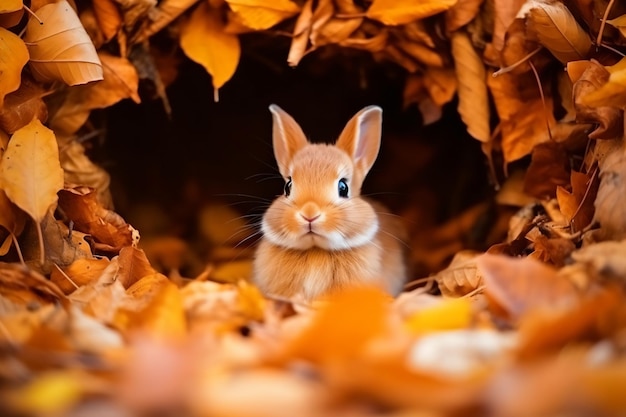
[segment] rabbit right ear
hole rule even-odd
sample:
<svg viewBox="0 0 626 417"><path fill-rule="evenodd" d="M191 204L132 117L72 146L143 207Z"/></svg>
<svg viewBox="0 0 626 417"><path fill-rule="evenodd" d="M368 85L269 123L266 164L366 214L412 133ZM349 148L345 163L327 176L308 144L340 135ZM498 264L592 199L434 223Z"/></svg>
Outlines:
<svg viewBox="0 0 626 417"><path fill-rule="evenodd" d="M308 143L306 137L298 123L287 113L278 106L273 104L268 107L272 114L273 120L273 147L274 153L281 175L286 178L290 175L287 168L294 154Z"/></svg>

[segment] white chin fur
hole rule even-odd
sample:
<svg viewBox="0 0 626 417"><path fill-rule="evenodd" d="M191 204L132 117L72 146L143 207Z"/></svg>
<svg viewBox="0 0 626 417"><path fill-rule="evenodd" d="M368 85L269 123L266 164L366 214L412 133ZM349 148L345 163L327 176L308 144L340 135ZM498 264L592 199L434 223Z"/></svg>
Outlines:
<svg viewBox="0 0 626 417"><path fill-rule="evenodd" d="M334 231L326 234L297 234L286 231L280 232L272 229L264 220L262 223L262 232L265 239L276 245L292 249L301 250L305 250L317 247L327 250L345 250L355 248L370 243L378 231L378 222L376 221L364 226L364 230L355 236L347 238L338 231Z"/></svg>

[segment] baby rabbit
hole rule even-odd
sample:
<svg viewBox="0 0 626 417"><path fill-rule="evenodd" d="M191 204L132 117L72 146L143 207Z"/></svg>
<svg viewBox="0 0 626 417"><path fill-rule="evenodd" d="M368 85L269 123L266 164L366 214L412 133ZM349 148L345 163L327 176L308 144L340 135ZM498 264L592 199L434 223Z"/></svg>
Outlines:
<svg viewBox="0 0 626 417"><path fill-rule="evenodd" d="M398 219L385 211L383 207L360 196L362 183L378 154L381 140L382 110L376 106L369 106L361 110L348 122L335 145L309 143L300 127L292 117L276 105L270 105L273 120L273 147L279 170L285 180L284 193L273 202L263 216L261 229L263 236L257 249L254 264L253 281L267 295L295 297L309 301L335 290L352 285L375 285L395 296L402 290L406 277L404 231Z"/></svg>

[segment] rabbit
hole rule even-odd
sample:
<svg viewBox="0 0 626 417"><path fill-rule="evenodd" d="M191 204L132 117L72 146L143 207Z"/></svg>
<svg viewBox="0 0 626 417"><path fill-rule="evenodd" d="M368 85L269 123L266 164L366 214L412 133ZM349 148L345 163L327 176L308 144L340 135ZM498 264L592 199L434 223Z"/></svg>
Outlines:
<svg viewBox="0 0 626 417"><path fill-rule="evenodd" d="M273 149L280 173L285 180L284 193L273 201L262 217L261 226L262 236L256 250L253 265L253 281L264 294L302 300L311 301L348 286L357 285L376 286L394 296L401 292L406 279L406 235L399 218L386 211L382 205L368 200L360 195L362 183L377 157L381 143L382 109L377 106L365 107L351 118L334 145L309 143L297 122L277 105L269 106L273 120Z"/></svg>

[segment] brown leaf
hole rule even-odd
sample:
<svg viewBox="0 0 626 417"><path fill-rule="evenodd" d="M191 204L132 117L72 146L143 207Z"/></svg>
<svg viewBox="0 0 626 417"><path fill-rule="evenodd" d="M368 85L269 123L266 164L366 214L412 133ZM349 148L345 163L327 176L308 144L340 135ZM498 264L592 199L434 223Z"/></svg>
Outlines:
<svg viewBox="0 0 626 417"><path fill-rule="evenodd" d="M622 15L617 18L608 20L605 22L607 23L614 27L618 29L622 35L622 36L626 38L626 15Z"/></svg>
<svg viewBox="0 0 626 417"><path fill-rule="evenodd" d="M24 39L28 47L30 58L29 65L36 79L43 82L62 81L71 86L87 83L103 79L102 66L95 49L91 41L74 10L66 0L55 3L48 4L36 10L37 18L30 16Z"/></svg>
<svg viewBox="0 0 626 417"><path fill-rule="evenodd" d="M0 111L0 128L11 134L25 126L35 118L45 122L48 116L48 109L42 98L46 92L39 83L36 83L27 77L22 77L22 81L19 89L5 97L5 105Z"/></svg>
<svg viewBox="0 0 626 417"><path fill-rule="evenodd" d="M95 17L99 27L103 34L106 42L107 42L117 35L122 26L122 17L119 9L116 3L112 0L93 0L93 8Z"/></svg>
<svg viewBox="0 0 626 417"><path fill-rule="evenodd" d="M10 200L27 213L37 222L41 222L46 214L57 202L57 192L63 188L63 171L60 166L58 148L54 133L35 119L31 123L17 131L12 137L0 165L0 186L6 193Z"/></svg>
<svg viewBox="0 0 626 417"><path fill-rule="evenodd" d="M623 141L620 141L619 147L615 149L599 162L600 174L600 183L597 192L597 196L594 203L595 209L594 220L600 223L602 238L607 239L620 240L626 238L626 217L622 210L626 203L624 189L626 182L626 153L624 147Z"/></svg>
<svg viewBox="0 0 626 417"><path fill-rule="evenodd" d="M502 137L502 149L506 163L522 158L529 154L537 144L545 142L549 139L548 129L555 127L556 121L552 113L553 101L550 96L545 96L545 107L536 89L526 90L522 86L536 83L532 74L514 76L510 74L503 74L496 77L488 76L487 82L493 97L500 122Z"/></svg>
<svg viewBox="0 0 626 417"><path fill-rule="evenodd" d="M288 18L300 12L298 5L290 0L225 0L233 12L238 15L242 23L249 28L256 30L262 30L267 29Z"/></svg>
<svg viewBox="0 0 626 417"><path fill-rule="evenodd" d="M562 213L571 224L574 231L580 231L590 224L594 216L594 203L598 189L598 182L596 177L592 177L588 174L583 173L572 170L570 179L572 191L570 192L561 186L557 187L557 198Z"/></svg>
<svg viewBox="0 0 626 417"><path fill-rule="evenodd" d="M99 56L103 66L103 81L76 87L70 89L60 109L51 117L49 124L57 133L68 134L74 134L86 121L92 109L107 108L125 98L130 98L137 103L141 101L137 93L139 81L135 67L125 58L117 57L102 51Z"/></svg>
<svg viewBox="0 0 626 417"><path fill-rule="evenodd" d="M483 279L481 274L477 267L476 262L480 254L472 251L460 251L455 254L449 266L435 275L434 277L442 294L449 297L458 297L463 296L477 289L483 285Z"/></svg>
<svg viewBox="0 0 626 417"><path fill-rule="evenodd" d="M576 289L568 279L557 274L555 269L530 258L512 258L504 256L486 254L477 259L478 269L483 277L486 294L492 303L504 310L513 321L517 322L532 311L557 311L566 309L578 301L578 295Z"/></svg>
<svg viewBox="0 0 626 417"><path fill-rule="evenodd" d="M570 178L570 163L569 156L565 148L561 145L552 141L548 141L540 144L534 147L532 152L531 161L524 178L524 191L530 195L540 199L555 198L557 186L564 186L569 184Z"/></svg>
<svg viewBox="0 0 626 417"><path fill-rule="evenodd" d="M525 10L528 10L527 31L532 35L558 59L565 64L569 61L587 58L592 45L591 41L587 33L577 22L569 10L563 3L557 2L550 2L538 0L533 0L525 5Z"/></svg>
<svg viewBox="0 0 626 417"><path fill-rule="evenodd" d="M116 213L102 207L94 190L87 187L78 187L70 189L64 189L59 192L59 206L70 221L74 223L76 229L93 237L95 241L95 249L103 252L116 254L124 247L133 245L133 228L128 224Z"/></svg>
<svg viewBox="0 0 626 417"><path fill-rule="evenodd" d="M626 94L626 58L622 58L617 64L606 68L610 74L608 81L594 91L592 91L581 98L581 103L587 106L597 107L612 106L622 109L626 107L626 100L624 97Z"/></svg>
<svg viewBox="0 0 626 417"><path fill-rule="evenodd" d="M494 21L493 38L492 43L495 50L499 52L503 49L505 40L505 35L511 25L517 16L523 4L526 3L526 0L501 0L496 2L495 3L494 15L493 19Z"/></svg>
<svg viewBox="0 0 626 417"><path fill-rule="evenodd" d="M310 36L313 16L313 0L307 0L303 6L301 12L296 21L293 32L292 40L287 58L287 62L289 66L293 67L297 66L306 51Z"/></svg>
<svg viewBox="0 0 626 417"><path fill-rule="evenodd" d="M18 36L0 26L0 54L3 58L0 61L0 73L2 76L0 79L0 110L3 108L6 95L18 89L20 85L22 69L29 59L28 49L22 40Z"/></svg>
<svg viewBox="0 0 626 417"><path fill-rule="evenodd" d="M458 94L459 100L458 111L467 127L468 134L483 143L487 142L491 139L490 122L490 112L486 81L486 70L481 58L474 48L469 37L465 32L457 31L452 36L451 44L458 84Z"/></svg>
<svg viewBox="0 0 626 417"><path fill-rule="evenodd" d="M394 42L394 45L417 62L420 62L427 66L430 66L440 68L444 66L444 59L437 50L430 48L423 44L403 39L399 39Z"/></svg>
<svg viewBox="0 0 626 417"><path fill-rule="evenodd" d="M128 289L144 277L155 274L156 272L147 259L143 250L137 249L133 247L125 247L120 250L119 255L119 264L118 277L117 279L121 281L124 287Z"/></svg>
<svg viewBox="0 0 626 417"><path fill-rule="evenodd" d="M371 19L377 20L387 25L399 25L409 23L413 21L423 19L447 10L455 4L458 0L426 0L418 2L410 0L374 0L365 15Z"/></svg>
<svg viewBox="0 0 626 417"><path fill-rule="evenodd" d="M446 31L449 33L456 31L470 22L475 19L484 0L459 0L446 11L445 16Z"/></svg>
<svg viewBox="0 0 626 417"><path fill-rule="evenodd" d="M18 208L9 200L4 191L5 190L0 189L0 226L4 227L9 233L10 235L8 239L9 243L4 245L10 245L12 239L17 244L17 238L23 231L26 221L26 217L23 211ZM5 256L11 246L8 246L0 252L0 256ZM21 249L15 248L19 251Z"/></svg>
<svg viewBox="0 0 626 417"><path fill-rule="evenodd" d="M224 31L225 26L221 19L220 11L209 6L208 2L201 2L191 14L190 18L182 25L179 42L184 52L189 58L203 66L212 77L215 101L219 100L218 91L233 75L238 65L241 52L239 40L236 35L229 34Z"/></svg>
<svg viewBox="0 0 626 417"><path fill-rule="evenodd" d="M133 43L141 43L143 42L167 26L180 16L195 4L199 0L167 0L159 2L158 7L151 11L150 16L150 23L140 32L136 36L133 40Z"/></svg>

